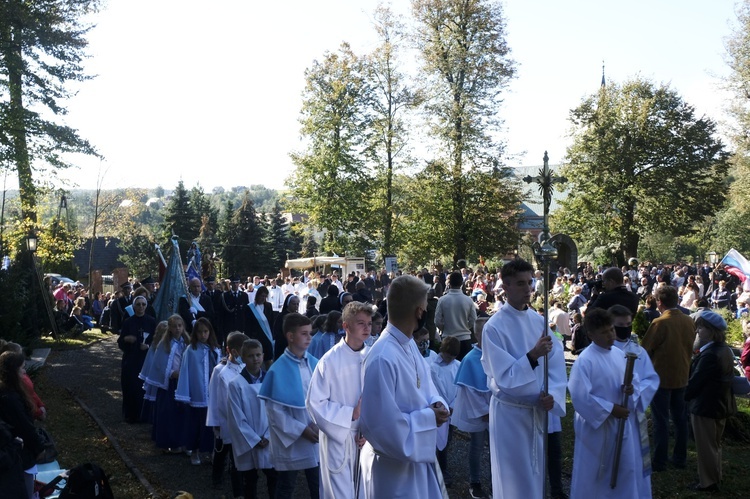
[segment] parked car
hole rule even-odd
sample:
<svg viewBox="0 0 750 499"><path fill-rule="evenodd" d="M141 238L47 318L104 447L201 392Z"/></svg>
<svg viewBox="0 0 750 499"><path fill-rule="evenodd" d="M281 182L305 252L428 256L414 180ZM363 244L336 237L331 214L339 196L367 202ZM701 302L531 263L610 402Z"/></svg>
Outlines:
<svg viewBox="0 0 750 499"><path fill-rule="evenodd" d="M51 287L56 288L61 283L63 284L68 283L75 286L76 282L74 280L56 273L48 273L44 275L45 279L49 278Z"/></svg>

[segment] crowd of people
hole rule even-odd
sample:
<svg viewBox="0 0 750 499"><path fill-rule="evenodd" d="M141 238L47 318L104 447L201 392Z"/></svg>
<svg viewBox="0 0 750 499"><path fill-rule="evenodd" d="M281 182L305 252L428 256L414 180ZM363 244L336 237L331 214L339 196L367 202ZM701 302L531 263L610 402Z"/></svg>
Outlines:
<svg viewBox="0 0 750 499"><path fill-rule="evenodd" d="M351 273L344 278L307 271L299 277L232 277L224 281L191 279L174 315L158 323L152 305L158 284L151 278L124 283L116 294L88 294L66 285L55 291L58 310L89 328L93 323L117 333L121 351L122 418L128 423L150 423L154 445L165 453L185 453L191 465L211 464L213 485L221 489L228 480L234 497L258 497L259 470L264 476L269 497L292 498L298 474L304 473L310 497L449 497L456 473L448 461L454 428L469 435L468 479L472 498L491 497L480 477L489 465L492 497L541 497L547 479L551 498L567 498L562 481L561 419L566 417L566 390L573 404L575 436L570 497L651 497L651 473L687 467L688 423L692 426L698 452L698 490L717 490L721 483L721 438L726 420L736 409L732 390L734 355L726 344L726 321L715 309L726 308L742 320L750 338L747 307L750 291L719 267L644 265L595 269L584 263L574 273L564 268L546 279L527 262L515 258L496 273L484 268L445 272L440 267L407 274ZM26 438L34 417L43 417L43 406L25 381L14 352L0 354L1 436ZM24 446L21 488L33 477L38 440ZM640 346L632 333L632 320L642 310L650 324ZM546 292L552 297L548 325L536 300ZM750 380L750 339L741 356ZM564 351L576 358L568 378ZM646 409L651 407L652 439L647 432ZM489 444L490 462L482 462L482 452ZM670 456L670 434L675 442Z"/></svg>

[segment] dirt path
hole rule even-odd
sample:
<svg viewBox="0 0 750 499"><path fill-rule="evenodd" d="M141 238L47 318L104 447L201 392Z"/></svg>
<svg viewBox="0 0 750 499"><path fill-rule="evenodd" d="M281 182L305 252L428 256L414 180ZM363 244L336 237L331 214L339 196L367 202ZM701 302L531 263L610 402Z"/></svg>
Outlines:
<svg viewBox="0 0 750 499"><path fill-rule="evenodd" d="M71 390L106 426L136 466L161 496L166 497L178 490L190 491L196 499L231 497L230 490L216 490L211 487L211 465L191 466L188 456L164 454L156 448L150 438L151 426L143 424L131 425L123 423L121 415L120 375L120 363L121 353L116 344L116 337L112 336L101 342L82 349L53 352L49 357L45 369L46 382L53 388ZM449 492L452 498L468 498L468 440L458 433L453 440L449 461L455 481ZM301 475L295 497L303 498L308 497ZM487 488L490 483L488 470L485 470L484 484ZM265 488L259 484L259 496L264 498ZM485 458L488 463L488 452L485 448ZM77 464L62 462L67 466ZM228 478L224 481L229 488Z"/></svg>

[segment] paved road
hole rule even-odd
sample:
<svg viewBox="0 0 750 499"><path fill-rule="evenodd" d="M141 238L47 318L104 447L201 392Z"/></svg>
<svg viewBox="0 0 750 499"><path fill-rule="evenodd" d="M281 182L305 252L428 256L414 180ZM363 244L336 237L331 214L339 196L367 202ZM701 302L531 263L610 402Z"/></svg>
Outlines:
<svg viewBox="0 0 750 499"><path fill-rule="evenodd" d="M120 353L114 336L84 349L53 352L47 361L51 381L63 388L69 388L103 421L133 461L155 488L167 491L187 490L197 499L231 497L230 491L214 490L211 486L210 465L192 466L186 455L167 455L156 449L150 438L150 425L129 425L122 422L120 390ZM449 492L451 498L468 498L468 440L459 433L454 433L449 462L455 481ZM295 497L304 498L309 496L301 476ZM484 487L490 485L489 470L485 469ZM262 480L259 488L260 498L266 498ZM489 467L488 449L485 449L485 468Z"/></svg>

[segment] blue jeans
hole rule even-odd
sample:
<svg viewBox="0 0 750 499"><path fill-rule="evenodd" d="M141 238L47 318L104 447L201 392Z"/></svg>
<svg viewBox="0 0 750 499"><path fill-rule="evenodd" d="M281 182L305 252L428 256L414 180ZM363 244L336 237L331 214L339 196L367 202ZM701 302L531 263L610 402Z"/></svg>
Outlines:
<svg viewBox="0 0 750 499"><path fill-rule="evenodd" d="M487 430L482 430L484 431L470 433L469 460L469 480L470 484L477 484L481 483L482 474L481 471L481 459L487 437Z"/></svg>
<svg viewBox="0 0 750 499"><path fill-rule="evenodd" d="M672 458L673 463L680 468L686 465L688 429L687 413L684 398L685 388L671 389L659 388L656 393L651 403L652 419L653 419L654 451L652 466L654 470L663 470L666 466L669 444L669 423L670 415L675 428L675 443Z"/></svg>
<svg viewBox="0 0 750 499"><path fill-rule="evenodd" d="M276 486L276 490L275 499L293 499L298 470L287 470L285 471L278 471ZM311 499L319 499L319 486L320 482L319 471L319 467L303 469L305 474Z"/></svg>

